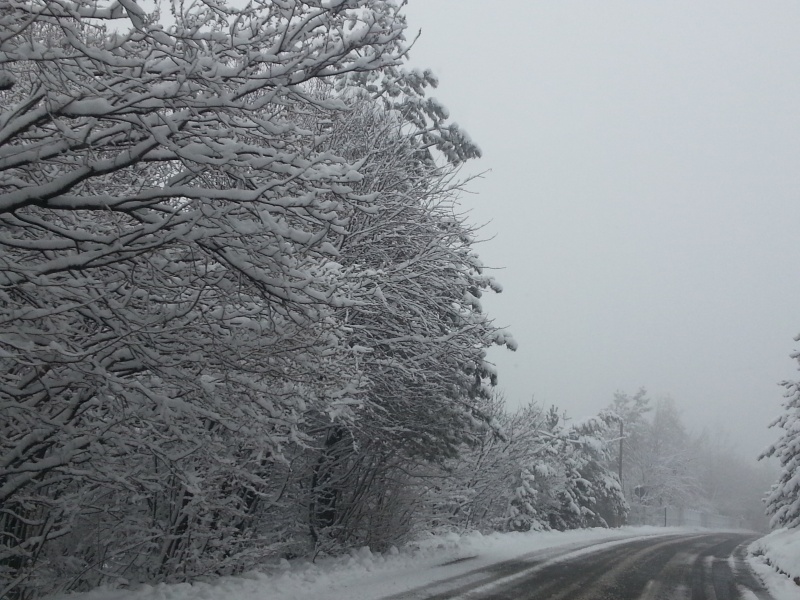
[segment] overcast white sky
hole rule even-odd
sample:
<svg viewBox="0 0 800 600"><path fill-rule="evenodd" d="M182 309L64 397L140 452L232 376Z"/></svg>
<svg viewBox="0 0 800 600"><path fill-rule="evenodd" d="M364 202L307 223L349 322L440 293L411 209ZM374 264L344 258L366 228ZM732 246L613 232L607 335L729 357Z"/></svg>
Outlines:
<svg viewBox="0 0 800 600"><path fill-rule="evenodd" d="M466 171L492 170L470 187L476 194L462 199L489 240L477 248L485 263L503 269L496 274L506 291L483 303L498 323L510 326L520 350L492 352L507 399L513 406L531 399L559 405L577 418L606 407L616 390L632 392L644 385L653 397L669 395L676 400L687 422L714 428L720 423L740 441L743 452L753 455L776 436L766 425L780 413L781 380L799 376L789 353L800 346L793 339L800 326L800 3L785 1L646 1L412 0L406 10L411 29L423 32L412 54L412 65L433 68L441 82L434 94L483 149L484 156Z"/></svg>

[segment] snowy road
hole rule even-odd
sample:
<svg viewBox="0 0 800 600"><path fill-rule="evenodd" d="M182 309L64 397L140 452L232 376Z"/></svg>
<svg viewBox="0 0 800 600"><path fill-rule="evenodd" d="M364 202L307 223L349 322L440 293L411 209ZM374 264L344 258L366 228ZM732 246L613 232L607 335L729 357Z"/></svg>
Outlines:
<svg viewBox="0 0 800 600"><path fill-rule="evenodd" d="M723 600L766 600L770 598L743 560L746 545L754 538L745 534L727 533L705 533L603 543L576 550L563 550L557 554L537 553L481 569L422 588L390 597L385 600L436 600L453 599L486 600Z"/></svg>

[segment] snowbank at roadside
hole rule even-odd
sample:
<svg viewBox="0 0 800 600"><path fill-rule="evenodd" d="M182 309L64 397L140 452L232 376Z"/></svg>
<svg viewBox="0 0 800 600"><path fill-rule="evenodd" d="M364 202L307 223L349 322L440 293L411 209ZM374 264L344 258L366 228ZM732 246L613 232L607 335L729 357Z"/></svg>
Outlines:
<svg viewBox="0 0 800 600"><path fill-rule="evenodd" d="M235 577L225 577L210 581L179 584L144 585L126 590L102 588L86 593L52 596L51 600L61 599L78 600L313 600L371 600L400 593L533 552L638 537L676 534L685 530L677 528L626 527L619 529L596 529L559 532L497 533L485 536L480 533L433 535L409 544L400 549L392 548L383 554L371 552L369 548L355 549L345 556L320 558L314 563L307 560L279 561L264 566L262 570Z"/></svg>
<svg viewBox="0 0 800 600"><path fill-rule="evenodd" d="M748 548L748 560L752 568L763 580L775 598L779 600L788 599L797 600L800 596L800 529L779 529L753 542Z"/></svg>

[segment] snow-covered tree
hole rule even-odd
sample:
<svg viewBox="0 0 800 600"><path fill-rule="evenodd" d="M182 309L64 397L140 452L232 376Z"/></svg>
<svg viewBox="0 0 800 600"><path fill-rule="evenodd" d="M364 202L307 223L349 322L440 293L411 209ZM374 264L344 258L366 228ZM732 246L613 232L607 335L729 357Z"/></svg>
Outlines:
<svg viewBox="0 0 800 600"><path fill-rule="evenodd" d="M735 437L728 437L722 432L711 433L705 430L692 445L696 450L696 476L699 482L702 496L714 512L741 520L744 526L755 531L769 531L768 520L764 512L763 494L777 477L777 471L774 466L767 463L755 464L751 457L742 454Z"/></svg>
<svg viewBox="0 0 800 600"><path fill-rule="evenodd" d="M0 7L0 318L0 507L0 596L30 598L44 591L85 589L106 582L186 580L201 574L241 572L266 556L301 552L324 529L341 543L380 544L406 530L422 495L410 484L418 470L453 457L485 422L480 407L497 375L484 358L487 345L514 343L481 311L481 291L498 288L472 250L474 232L454 208L457 166L480 152L425 89L436 84L432 73L403 70L405 21L398 2L378 0L317 1L168 3L171 15L146 14L136 0L13 0Z"/></svg>
<svg viewBox="0 0 800 600"><path fill-rule="evenodd" d="M704 503L697 474L695 441L687 432L674 401L670 398L659 399L653 407L644 389L640 389L633 397L618 392L609 409L614 412L622 419L624 426L623 455L623 479L626 495L631 502L647 504L702 507ZM608 466L616 469L619 455L617 446L614 459Z"/></svg>
<svg viewBox="0 0 800 600"><path fill-rule="evenodd" d="M622 484L628 496L633 497L633 488L641 483L638 480L639 463L648 437L649 422L648 415L652 410L651 401L644 388L640 388L637 392L632 395L619 391L615 393L612 403L609 407L619 418L623 426L623 435L621 448L618 440L613 446L613 464L618 467L621 451L623 468ZM610 432L614 439L618 438L619 432Z"/></svg>
<svg viewBox="0 0 800 600"><path fill-rule="evenodd" d="M548 471L544 487L546 494L545 506L549 527L561 530L592 526L606 526L617 523L627 513L628 507L615 472L607 467L610 451L606 438L608 430L613 430L618 421L616 413L605 411L597 416L570 423L554 409L550 410L547 423L553 461Z"/></svg>
<svg viewBox="0 0 800 600"><path fill-rule="evenodd" d="M435 505L430 519L441 526L462 530L474 528L482 531L564 529L615 524L628 510L615 473L605 466L608 457L607 430L616 424L616 415L609 413L571 424L555 407L545 410L534 402L510 414L505 412L502 402L496 401L488 406L493 412L493 427L485 430L478 438L479 443L463 450L459 459L448 463L449 471L442 474L432 487L431 500Z"/></svg>
<svg viewBox="0 0 800 600"><path fill-rule="evenodd" d="M800 528L800 382L787 381L783 383L785 391L784 413L773 422L772 426L783 430L779 439L764 452L762 457L776 457L780 464L781 471L777 482L773 485L766 498L766 512L771 517L770 524L772 528ZM800 358L800 354L796 354L793 358Z"/></svg>
<svg viewBox="0 0 800 600"><path fill-rule="evenodd" d="M640 465L639 476L643 486L647 489L647 495L652 499L658 499L661 504L702 508L704 503L696 471L696 453L695 442L686 430L674 401L670 397L657 401L649 428L649 436L645 449L645 456Z"/></svg>
<svg viewBox="0 0 800 600"><path fill-rule="evenodd" d="M338 81L394 103L421 141L457 162L464 135L444 125L439 106L423 100L418 76L397 70L405 51L403 15L392 1L254 3L243 8L228 2L174 4L169 27L132 0L13 0L0 7L0 318L6 324L0 337L3 419L0 423L0 595L24 597L58 584L72 590L121 577L172 579L245 568L276 536L255 518L284 500L296 446L314 444L308 422L348 422L365 398L366 380L358 361L365 347L353 344L347 310L364 301L355 266L341 264L341 243L355 214L374 212L375 197L355 190L370 156L347 151L326 139L328 124L351 108L342 96L316 94L314 81Z"/></svg>
<svg viewBox="0 0 800 600"><path fill-rule="evenodd" d="M508 413L502 397L492 397L484 402L482 409L489 418L489 425L477 433L471 443L462 448L458 458L446 463L446 470L437 482L432 501L435 505L432 518L439 526L462 530L478 529L485 532L496 531L542 529L547 527L546 518L540 509L540 480L549 470L549 461L553 460L547 438L541 434L545 428L545 413L539 405L532 403L513 412Z"/></svg>
<svg viewBox="0 0 800 600"><path fill-rule="evenodd" d="M422 89L436 82L429 73L408 73L406 78L388 69L390 85L383 81L380 88L367 90L340 85L333 91L351 107L325 124L324 143L348 159L364 161L359 171L363 178L352 186L358 194L374 199L372 211L356 207L348 217L348 231L337 240L338 261L348 281L351 304L338 312L350 347L358 351L359 369L364 379L364 404L353 427L332 426L320 436L321 455L314 469L314 524L341 543L366 543L355 531L375 531L359 522L375 520L378 509L388 512L383 485L403 479L401 471L454 456L481 419L480 401L488 396L496 377L492 366L485 361L485 348L497 343L514 348L513 338L493 325L478 301L484 290L501 291L499 286L485 271L472 247L474 232L455 209L457 165L478 153L477 148L456 129L442 127L443 109L434 103L408 110L410 91L396 88L402 79ZM368 477L361 469L375 470ZM370 481L369 490L361 482Z"/></svg>

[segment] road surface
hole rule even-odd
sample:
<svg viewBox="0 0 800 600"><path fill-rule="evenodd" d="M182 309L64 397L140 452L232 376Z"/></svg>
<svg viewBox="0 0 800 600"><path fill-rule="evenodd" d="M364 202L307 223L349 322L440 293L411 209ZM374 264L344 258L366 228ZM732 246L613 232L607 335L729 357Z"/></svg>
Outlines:
<svg viewBox="0 0 800 600"><path fill-rule="evenodd" d="M443 600L447 599L488 600L772 600L743 560L746 545L757 536L733 533L704 533L693 535L680 535L596 544L580 549L563 550L557 555L536 552L517 560L505 562L386 599L391 600Z"/></svg>

